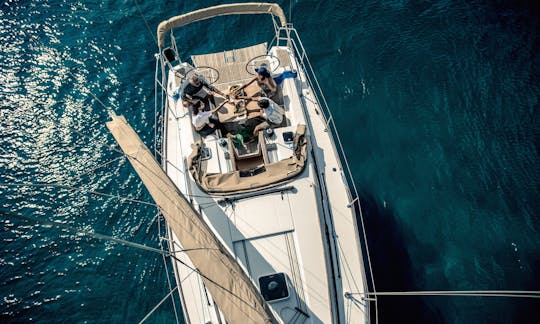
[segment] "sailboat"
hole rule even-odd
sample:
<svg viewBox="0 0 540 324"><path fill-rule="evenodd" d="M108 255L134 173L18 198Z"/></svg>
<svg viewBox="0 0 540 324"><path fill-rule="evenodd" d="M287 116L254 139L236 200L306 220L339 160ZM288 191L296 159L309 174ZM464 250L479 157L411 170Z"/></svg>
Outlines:
<svg viewBox="0 0 540 324"><path fill-rule="evenodd" d="M141 178L167 222L169 250L185 323L365 323L370 321L370 298L357 298L370 289L365 264L370 259L362 237L361 210L352 178L326 101L297 32L286 20L283 10L275 3L242 3L215 6L172 17L160 23L157 32L159 49L156 58L156 101L163 104L157 109L156 152L150 152L123 116L113 115L107 126ZM195 53L184 61L178 54L183 42L175 38L174 31L191 23L227 15L246 15L270 17L275 33L273 40L242 48L229 48L216 53ZM207 117L203 133L195 121L200 113Z"/></svg>

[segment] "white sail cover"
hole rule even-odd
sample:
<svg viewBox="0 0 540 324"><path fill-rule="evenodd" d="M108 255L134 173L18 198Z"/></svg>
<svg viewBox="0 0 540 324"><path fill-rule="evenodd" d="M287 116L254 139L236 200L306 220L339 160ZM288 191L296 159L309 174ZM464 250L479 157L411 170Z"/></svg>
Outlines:
<svg viewBox="0 0 540 324"><path fill-rule="evenodd" d="M280 20L281 26L286 27L286 19L282 9L279 5L270 3L239 3L237 4L228 4L220 5L198 10L171 18L160 23L157 30L158 44L160 48L163 48L165 44L165 36L168 31L172 29L186 25L190 23L215 17L225 15L248 14L271 14L277 16Z"/></svg>
<svg viewBox="0 0 540 324"><path fill-rule="evenodd" d="M272 312L249 277L245 273L203 220L192 207L186 199L177 189L150 152L123 116L112 115L112 121L107 122L107 126L120 146L163 214L167 222L180 241L184 249L195 249L187 253L203 279L206 287L223 313L228 323L278 323Z"/></svg>

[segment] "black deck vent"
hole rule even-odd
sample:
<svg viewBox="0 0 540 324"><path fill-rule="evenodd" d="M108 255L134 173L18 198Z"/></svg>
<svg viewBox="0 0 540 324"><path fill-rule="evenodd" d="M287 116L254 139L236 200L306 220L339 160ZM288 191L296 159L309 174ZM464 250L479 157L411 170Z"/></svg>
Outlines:
<svg viewBox="0 0 540 324"><path fill-rule="evenodd" d="M266 301L274 301L288 298L289 294L286 277L284 273L275 273L273 274L259 277L259 284L261 293Z"/></svg>

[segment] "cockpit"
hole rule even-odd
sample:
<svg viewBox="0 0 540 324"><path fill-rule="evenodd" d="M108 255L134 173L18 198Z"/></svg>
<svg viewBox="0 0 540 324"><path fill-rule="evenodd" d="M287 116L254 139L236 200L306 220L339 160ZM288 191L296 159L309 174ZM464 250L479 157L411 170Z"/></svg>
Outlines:
<svg viewBox="0 0 540 324"><path fill-rule="evenodd" d="M304 169L307 148L305 120L302 110L301 97L298 92L297 73L290 63L289 54L286 49L278 49L273 53L267 53L265 43L246 48L210 54L192 56L193 65L184 62L173 67L173 82L169 82L170 104L182 111L182 115L189 119L192 130L192 153L186 161L188 170L199 187L206 192L225 195L253 191L278 185L300 174ZM261 71L265 73L266 81L261 81ZM268 80L269 75L273 81Z"/></svg>

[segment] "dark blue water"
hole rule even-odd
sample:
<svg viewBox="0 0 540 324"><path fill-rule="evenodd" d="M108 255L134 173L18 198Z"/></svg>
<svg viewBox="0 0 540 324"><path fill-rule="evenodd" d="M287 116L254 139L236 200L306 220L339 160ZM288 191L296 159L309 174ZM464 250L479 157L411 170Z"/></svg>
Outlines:
<svg viewBox="0 0 540 324"><path fill-rule="evenodd" d="M381 291L412 290L462 290L475 289L540 290L540 158L540 81L540 11L528 2L459 1L459 2L391 1L307 1L283 2L283 7L302 37L334 115L362 199L377 289ZM155 45L140 12L154 33L158 22L173 15L217 3L216 1L146 3L131 1L7 1L0 4L1 77L0 144L0 248L0 322L52 321L137 322L168 293L166 268L160 255L101 241L13 216L31 216L152 246L159 247L158 220L152 207L88 193L92 191L150 201L138 178L120 154L99 143L115 144L103 123L108 119L106 106L125 116L149 146L153 146L154 100L153 82ZM380 297L379 306L380 322L500 323L537 322L540 303L524 299L424 297ZM175 33L180 38L196 31L209 37L189 38L180 47L183 55L240 47L255 41L269 40L266 20L257 20L266 27L249 36L240 32L255 22L246 17L217 19L208 24L199 23ZM172 302L165 302L148 321L152 322L174 322ZM8 187L7 185L47 182L84 190L80 191L63 187Z"/></svg>

